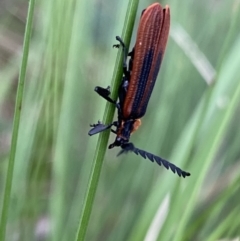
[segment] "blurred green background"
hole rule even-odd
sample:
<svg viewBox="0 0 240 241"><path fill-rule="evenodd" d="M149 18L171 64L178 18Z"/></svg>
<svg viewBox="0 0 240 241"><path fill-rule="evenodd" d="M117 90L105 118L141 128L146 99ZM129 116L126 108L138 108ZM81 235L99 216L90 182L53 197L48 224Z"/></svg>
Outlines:
<svg viewBox="0 0 240 241"><path fill-rule="evenodd" d="M124 240L137 241L167 240L182 241L239 240L240 234L240 134L239 128L240 120L240 0L169 0L161 2L162 6L168 4L171 10L171 32L161 70L146 115L142 120L142 126L132 137L132 141L138 147L165 158L192 174L189 178L183 179L159 166L133 154L116 157L119 149L108 150L105 157L92 213L87 232L86 240L120 241ZM112 46L115 42L115 36L121 34L128 1L107 0L83 0L53 1L44 0L36 2L34 22L22 111L7 229L6 240L63 240L74 240L81 212L98 137L94 136L90 138L87 134L90 124L102 119L105 103L93 90L96 85L105 87L110 84L117 52ZM22 48L28 2L21 0L0 0L0 177L1 207L9 155L17 83L22 54ZM154 2L141 0L130 49L135 42L136 28L142 10ZM109 143L115 138L112 133Z"/></svg>

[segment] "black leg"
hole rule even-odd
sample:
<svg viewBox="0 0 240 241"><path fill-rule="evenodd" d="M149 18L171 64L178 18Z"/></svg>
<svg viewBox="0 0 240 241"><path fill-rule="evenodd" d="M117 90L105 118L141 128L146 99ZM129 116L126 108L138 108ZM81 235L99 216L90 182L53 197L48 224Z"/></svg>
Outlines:
<svg viewBox="0 0 240 241"><path fill-rule="evenodd" d="M89 126L94 127L87 133L91 136L97 134L106 130L112 127L112 126L116 126L117 124L117 122L116 121L108 125L106 125L102 124L99 120L97 124L93 124ZM111 130L111 131L115 133L114 130Z"/></svg>
<svg viewBox="0 0 240 241"><path fill-rule="evenodd" d="M108 86L107 88L103 88L98 86L93 89L102 97L106 100L110 102L111 103L115 104L116 106L116 101L115 101L109 97L110 93L111 93L110 91L110 87Z"/></svg>
<svg viewBox="0 0 240 241"><path fill-rule="evenodd" d="M127 57L128 55L126 47L122 39L118 36L116 36L116 40L119 41L120 45L118 43L118 45L114 45L114 47L118 47L119 48L121 44L122 47L123 53L123 72L126 77L128 75L127 64Z"/></svg>
<svg viewBox="0 0 240 241"><path fill-rule="evenodd" d="M115 130L111 129L111 132L115 134L117 134L117 132Z"/></svg>

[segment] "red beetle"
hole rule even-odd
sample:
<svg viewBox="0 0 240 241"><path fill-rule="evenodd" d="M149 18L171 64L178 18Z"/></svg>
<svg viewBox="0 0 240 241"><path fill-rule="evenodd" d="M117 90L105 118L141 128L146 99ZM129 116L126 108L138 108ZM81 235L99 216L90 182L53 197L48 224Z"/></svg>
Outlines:
<svg viewBox="0 0 240 241"><path fill-rule="evenodd" d="M118 120L108 125L98 123L90 126L94 127L89 131L89 135L93 135L106 130L115 125L116 130L110 130L116 134L116 139L109 147L110 149L116 146L123 148L118 155L119 155L125 152L131 151L138 155L139 153L142 157L147 158L153 162L155 161L160 165L162 165L168 169L170 168L175 174L176 171L178 175L183 177L190 176L190 173L184 171L166 160L140 149L136 148L133 144L129 142L130 136L141 124L140 118L144 116L146 112L148 103L160 68L166 46L169 33L170 23L170 10L168 6L163 9L159 3L154 3L144 10L143 10L138 29L136 42L132 51L127 55L125 45L119 36L116 37L120 44L113 46L118 47L122 46L124 52L123 77L121 85L119 87L119 103L110 98L110 88L95 87L95 91L101 96L111 103L115 104L118 110ZM127 68L127 56L131 57Z"/></svg>

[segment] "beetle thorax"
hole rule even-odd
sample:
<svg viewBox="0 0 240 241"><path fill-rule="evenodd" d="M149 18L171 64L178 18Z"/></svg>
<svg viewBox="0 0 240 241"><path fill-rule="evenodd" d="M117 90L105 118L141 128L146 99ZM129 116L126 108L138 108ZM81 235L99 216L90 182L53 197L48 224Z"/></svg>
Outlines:
<svg viewBox="0 0 240 241"><path fill-rule="evenodd" d="M112 148L116 146L121 146L124 144L129 142L130 136L134 131L136 131L141 124L141 120L139 119L132 119L130 120L122 120L117 128L117 135L114 143L113 143L108 147L111 148Z"/></svg>

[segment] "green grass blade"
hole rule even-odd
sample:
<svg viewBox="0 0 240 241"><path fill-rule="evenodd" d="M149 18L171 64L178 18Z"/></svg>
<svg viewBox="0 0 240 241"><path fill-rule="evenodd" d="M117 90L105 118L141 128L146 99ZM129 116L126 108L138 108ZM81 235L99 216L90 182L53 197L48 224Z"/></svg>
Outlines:
<svg viewBox="0 0 240 241"><path fill-rule="evenodd" d="M30 44L31 34L33 19L35 0L30 0L29 5L25 33L23 47L23 54L18 83L17 94L15 108L13 126L11 145L10 155L9 160L6 180L3 201L2 212L1 216L0 233L0 240L5 240L6 225L7 223L11 192L15 159L17 144L19 130L19 126L21 114L24 87L26 75L27 66L29 49Z"/></svg>
<svg viewBox="0 0 240 241"><path fill-rule="evenodd" d="M105 154L110 133L110 131L106 131L100 134L99 137L94 157L92 170L90 176L89 182L85 199L81 218L77 234L76 239L78 241L84 240L86 233L93 205L95 195L97 188L98 183ZM138 1L133 0L128 3L128 8L125 19L124 28L121 36L126 44L126 46L129 46L130 41L137 9L138 5ZM121 81L122 77L122 51L120 51L117 57L111 87L112 85L112 98L117 100L117 95L118 87ZM113 117L115 110L115 106L107 102L103 119L103 123L110 123L113 121Z"/></svg>

